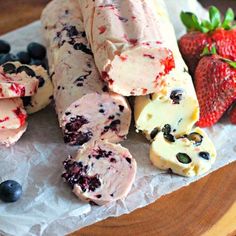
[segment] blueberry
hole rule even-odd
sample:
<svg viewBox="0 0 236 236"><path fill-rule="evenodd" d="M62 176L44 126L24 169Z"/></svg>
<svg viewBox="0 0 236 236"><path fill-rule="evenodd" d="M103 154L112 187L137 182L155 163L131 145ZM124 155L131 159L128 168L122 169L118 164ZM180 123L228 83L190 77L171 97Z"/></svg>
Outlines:
<svg viewBox="0 0 236 236"><path fill-rule="evenodd" d="M28 53L29 52L27 52L21 51L23 52L19 52L15 55L19 58L19 61L23 64L29 64L30 62L30 57Z"/></svg>
<svg viewBox="0 0 236 236"><path fill-rule="evenodd" d="M37 80L38 78L39 83L38 87L40 88L41 86L42 88L45 82L44 78L43 78L40 76L36 76Z"/></svg>
<svg viewBox="0 0 236 236"><path fill-rule="evenodd" d="M13 64L11 63L7 63L2 66L3 68L3 70L4 72L9 74L16 73L16 66Z"/></svg>
<svg viewBox="0 0 236 236"><path fill-rule="evenodd" d="M176 156L178 161L183 164L188 164L192 162L191 158L185 153L178 153Z"/></svg>
<svg viewBox="0 0 236 236"><path fill-rule="evenodd" d="M9 43L3 40L0 40L0 53L6 54L10 52L11 48Z"/></svg>
<svg viewBox="0 0 236 236"><path fill-rule="evenodd" d="M30 63L32 65L41 66L45 69L47 69L48 68L47 61L45 60L32 59Z"/></svg>
<svg viewBox="0 0 236 236"><path fill-rule="evenodd" d="M17 182L13 180L8 180L6 181L1 183L0 186L0 199L4 202L15 202L20 199L20 198L22 194L22 186Z"/></svg>
<svg viewBox="0 0 236 236"><path fill-rule="evenodd" d="M206 160L210 160L210 154L207 152L200 152L199 155L200 157Z"/></svg>
<svg viewBox="0 0 236 236"><path fill-rule="evenodd" d="M37 59L41 60L45 58L46 54L46 50L44 46L38 43L34 42L33 42L29 44L27 48L27 50L31 58L36 59Z"/></svg>
<svg viewBox="0 0 236 236"><path fill-rule="evenodd" d="M32 77L35 77L37 75L35 73L30 67L26 66L21 66L17 68L17 73L20 73L24 71L26 74Z"/></svg>
<svg viewBox="0 0 236 236"><path fill-rule="evenodd" d="M21 98L23 102L24 107L32 105L31 104L31 97L29 96L25 96L27 97L23 97Z"/></svg>
<svg viewBox="0 0 236 236"><path fill-rule="evenodd" d="M0 63L0 64L4 64L4 63L8 62L12 61L10 62L18 61L19 60L17 56L11 53L7 53L9 54L4 54L6 55L2 56Z"/></svg>
<svg viewBox="0 0 236 236"><path fill-rule="evenodd" d="M201 145L201 144L203 140L203 136L196 132L194 132L190 134L186 137L191 141L194 141L194 144L197 146Z"/></svg>

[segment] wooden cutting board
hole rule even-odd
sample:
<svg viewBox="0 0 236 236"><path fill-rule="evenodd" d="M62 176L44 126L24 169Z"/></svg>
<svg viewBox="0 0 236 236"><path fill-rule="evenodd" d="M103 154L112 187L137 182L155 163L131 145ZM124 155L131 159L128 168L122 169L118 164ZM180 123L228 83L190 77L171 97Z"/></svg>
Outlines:
<svg viewBox="0 0 236 236"><path fill-rule="evenodd" d="M73 236L82 235L94 236L99 235L110 235L115 236L131 235L179 236L236 236L236 162L219 170L214 173L209 175L201 180L169 195L163 197L154 203L144 208L137 210L130 214L122 216L118 218L111 218L91 226L85 228L71 235ZM6 1L0 0L0 35L38 19L43 8L47 4L48 0L16 0ZM229 6L236 8L236 0L201 0L207 6L213 4L224 9Z"/></svg>

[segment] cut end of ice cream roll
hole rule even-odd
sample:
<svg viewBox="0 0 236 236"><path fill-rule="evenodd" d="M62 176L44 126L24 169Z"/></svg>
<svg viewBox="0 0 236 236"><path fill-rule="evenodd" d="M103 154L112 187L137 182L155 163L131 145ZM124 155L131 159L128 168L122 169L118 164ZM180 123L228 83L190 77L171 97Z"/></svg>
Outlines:
<svg viewBox="0 0 236 236"><path fill-rule="evenodd" d="M165 84L165 76L169 74L171 70L175 67L175 64L172 52L160 43L156 41L156 45L147 42L140 45L135 46L123 52L115 54L114 58L112 59L109 58L109 53L107 53L109 62L106 67L102 74L103 79L107 82L110 89L115 92L124 96L133 96L144 95L159 91L162 89ZM107 51L112 50L107 45ZM96 53L95 58L96 60Z"/></svg>
<svg viewBox="0 0 236 236"><path fill-rule="evenodd" d="M65 143L72 145L82 145L88 142L99 139L103 140L107 140L115 143L125 139L128 133L130 125L131 119L131 111L129 107L125 98L119 95L112 93L108 93L100 94L96 93L92 93L84 96L75 102L71 104L67 110L63 114L58 114L59 118L59 122L64 134L64 139Z"/></svg>

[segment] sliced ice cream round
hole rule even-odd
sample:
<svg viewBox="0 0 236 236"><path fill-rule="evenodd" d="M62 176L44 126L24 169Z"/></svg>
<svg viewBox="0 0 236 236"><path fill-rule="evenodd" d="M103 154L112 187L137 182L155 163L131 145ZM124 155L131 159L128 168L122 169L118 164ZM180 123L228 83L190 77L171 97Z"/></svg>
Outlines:
<svg viewBox="0 0 236 236"><path fill-rule="evenodd" d="M10 129L0 130L0 144L5 146L8 147L16 143L22 136L25 132L27 128L27 123L25 123L25 124L17 129Z"/></svg>
<svg viewBox="0 0 236 236"><path fill-rule="evenodd" d="M171 169L175 173L180 175L189 177L194 176L201 175L209 171L215 161L216 157L216 151L214 146L212 142L207 135L203 130L199 128L195 128L192 132L185 135L179 138L175 138L167 129L163 130L165 132L159 132L154 141L151 145L150 153L150 157L151 161L154 165L160 169L166 170Z"/></svg>
<svg viewBox="0 0 236 236"><path fill-rule="evenodd" d="M118 142L124 139L128 133L131 119L130 109L125 99L119 95L110 93L111 94L106 93L102 94L95 93L91 93L84 96L69 106L63 113L61 117L61 126L63 130L64 134L64 139L66 143L73 145L77 144L82 145L87 142L99 139L104 140L108 140L111 142Z"/></svg>
<svg viewBox="0 0 236 236"><path fill-rule="evenodd" d="M137 167L135 159L133 158L128 150L120 145L99 141L92 145L85 145L82 149L78 151L77 156L74 158L69 157L64 163L65 172L62 176L68 184L72 187L73 191L81 200L100 205L108 203L126 197L129 192L134 181Z"/></svg>
<svg viewBox="0 0 236 236"><path fill-rule="evenodd" d="M145 96L136 97L135 99L134 114L137 131L138 130L142 131L147 138L151 140L154 139L156 134L163 128L165 124L170 124L173 134L179 136L189 132L192 128L194 124L198 121L199 117L199 106L198 102L192 81L191 76L186 72L174 70L166 79L166 86L161 92Z"/></svg>
<svg viewBox="0 0 236 236"><path fill-rule="evenodd" d="M8 62L0 67L0 99L19 97L31 96L35 94L37 92L39 81L35 78L35 74L34 73L28 66L22 65L17 68L14 64L15 63Z"/></svg>
<svg viewBox="0 0 236 236"><path fill-rule="evenodd" d="M25 123L27 116L26 112L24 109L22 101L20 98L14 98L10 99L0 99L0 132L2 132L2 130L9 129L17 129L25 124Z"/></svg>

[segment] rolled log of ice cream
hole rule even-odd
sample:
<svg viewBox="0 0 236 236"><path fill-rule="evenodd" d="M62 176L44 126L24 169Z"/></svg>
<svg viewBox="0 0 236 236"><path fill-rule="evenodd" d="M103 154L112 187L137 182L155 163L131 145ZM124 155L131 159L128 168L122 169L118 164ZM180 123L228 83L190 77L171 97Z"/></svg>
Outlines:
<svg viewBox="0 0 236 236"><path fill-rule="evenodd" d="M49 61L52 78L54 86L54 96L59 122L64 134L64 139L66 143L73 145L82 145L90 141L99 139L114 142L118 142L124 139L128 133L131 119L131 110L125 98L120 95L113 93L109 93L106 85L101 79L94 62L93 55L88 43L84 29L82 17L77 0L54 0L47 6L43 12L42 17L43 34L47 44Z"/></svg>

